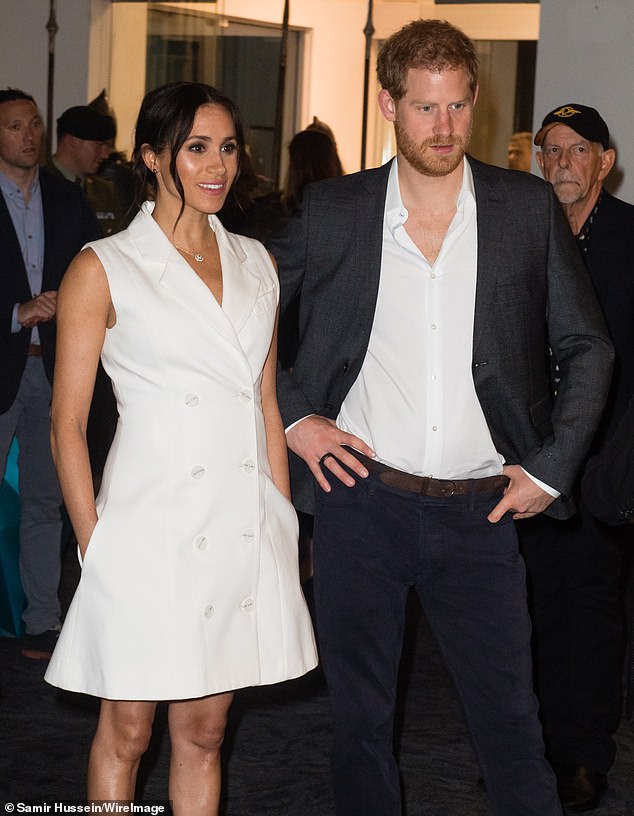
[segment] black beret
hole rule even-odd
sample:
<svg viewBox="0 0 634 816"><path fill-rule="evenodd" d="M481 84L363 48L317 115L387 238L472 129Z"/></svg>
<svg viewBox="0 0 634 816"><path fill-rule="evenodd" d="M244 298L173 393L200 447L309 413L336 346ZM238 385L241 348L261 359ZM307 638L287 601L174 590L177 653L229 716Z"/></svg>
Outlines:
<svg viewBox="0 0 634 816"><path fill-rule="evenodd" d="M115 137L115 123L111 116L105 115L88 106L76 106L70 108L63 113L57 121L59 132L72 135L83 140L96 141L107 141Z"/></svg>

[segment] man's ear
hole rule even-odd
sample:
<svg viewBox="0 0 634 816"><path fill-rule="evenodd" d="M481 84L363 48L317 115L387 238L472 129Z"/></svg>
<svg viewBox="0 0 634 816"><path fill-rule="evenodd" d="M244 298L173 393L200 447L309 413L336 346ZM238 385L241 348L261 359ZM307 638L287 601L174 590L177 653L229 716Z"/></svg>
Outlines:
<svg viewBox="0 0 634 816"><path fill-rule="evenodd" d="M393 122L396 118L396 104L389 92L385 89L381 89L379 93L378 100L379 107L382 114L387 121Z"/></svg>
<svg viewBox="0 0 634 816"><path fill-rule="evenodd" d="M601 183L611 171L614 166L616 159L616 153L614 149L608 148L603 151L601 158L601 167L599 172L598 179Z"/></svg>
<svg viewBox="0 0 634 816"><path fill-rule="evenodd" d="M541 173L545 178L543 160L543 155L541 149L537 151L536 152L535 157Z"/></svg>

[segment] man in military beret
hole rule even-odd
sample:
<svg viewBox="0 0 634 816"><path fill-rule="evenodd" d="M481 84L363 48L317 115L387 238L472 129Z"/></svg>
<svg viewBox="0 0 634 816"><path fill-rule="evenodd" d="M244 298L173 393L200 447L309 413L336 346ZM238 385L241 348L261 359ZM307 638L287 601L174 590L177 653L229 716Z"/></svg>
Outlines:
<svg viewBox="0 0 634 816"><path fill-rule="evenodd" d="M118 232L126 227L125 210L116 186L112 181L96 175L101 165L110 155L110 144L115 135L116 129L113 117L97 110L93 106L82 105L69 108L57 119L57 149L49 166L52 171L80 184L101 228L104 237ZM110 381L100 363L97 373L87 431L88 443L95 488L99 485L106 459L114 433L117 417L116 405Z"/></svg>
<svg viewBox="0 0 634 816"><path fill-rule="evenodd" d="M52 159L52 168L69 180L81 183L87 198L98 220L104 236L118 232L125 226L123 208L116 187L112 182L95 175L104 161L110 154L110 141L115 137L115 126L113 118L101 113L89 106L73 106L65 111L57 121L57 149Z"/></svg>
<svg viewBox="0 0 634 816"><path fill-rule="evenodd" d="M607 785L607 773L616 756L614 738L621 714L622 618L621 578L624 540L633 538L631 528L612 528L592 516L576 485L577 515L566 521L556 521L541 515L517 525L527 566L534 637L534 657L536 681L547 752L557 774L563 804L572 810L585 811L597 806ZM610 195L602 185L615 164L616 152L610 145L609 127L596 109L575 102L560 105L545 116L534 141L539 148L536 158L545 179L551 183L565 213L602 308L615 350L614 374L606 407L590 453L604 450L634 394L634 207Z"/></svg>

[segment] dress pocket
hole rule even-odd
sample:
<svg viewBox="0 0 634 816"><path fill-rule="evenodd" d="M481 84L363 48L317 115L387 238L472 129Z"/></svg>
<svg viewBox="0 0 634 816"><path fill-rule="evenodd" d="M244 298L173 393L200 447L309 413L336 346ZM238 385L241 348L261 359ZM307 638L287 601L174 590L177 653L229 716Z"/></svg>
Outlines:
<svg viewBox="0 0 634 816"><path fill-rule="evenodd" d="M84 569L86 564L86 560L92 558L92 554L94 550L95 546L95 542L97 530L100 525L100 519L98 518L96 523L90 536L88 544L86 549L86 553L83 559L82 558L80 550L78 545L77 550L78 560L82 570Z"/></svg>

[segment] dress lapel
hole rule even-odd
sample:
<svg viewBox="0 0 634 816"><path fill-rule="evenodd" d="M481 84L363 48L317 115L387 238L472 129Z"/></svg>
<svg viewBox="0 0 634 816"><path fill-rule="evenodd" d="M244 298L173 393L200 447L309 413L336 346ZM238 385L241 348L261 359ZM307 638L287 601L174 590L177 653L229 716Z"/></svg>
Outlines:
<svg viewBox="0 0 634 816"><path fill-rule="evenodd" d="M255 257L249 258L244 251L237 236L227 232L217 218L213 214L210 218L210 224L214 230L218 243L223 273L223 301L222 310L238 336L253 310L254 305L260 291L261 278L256 267L257 261Z"/></svg>
<svg viewBox="0 0 634 816"><path fill-rule="evenodd" d="M234 298L232 292L234 272L232 265L236 261L221 250L221 259L223 270L223 307L219 305L208 288L180 255L151 216L153 207L152 203L146 202L130 227L133 240L144 261L144 266L148 273L156 275L160 285L166 292L197 318L203 321L233 346L241 350L240 345L230 318L223 308L229 298L229 304ZM218 235L218 220L212 217L211 225Z"/></svg>

